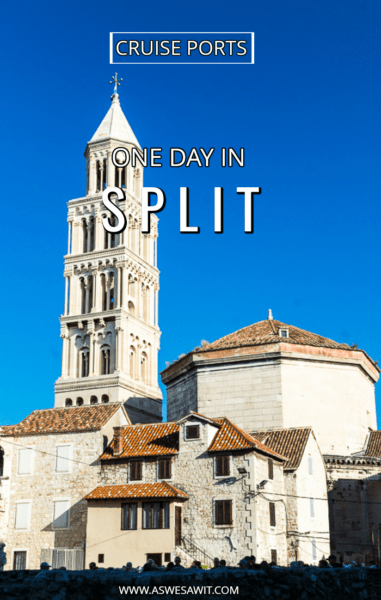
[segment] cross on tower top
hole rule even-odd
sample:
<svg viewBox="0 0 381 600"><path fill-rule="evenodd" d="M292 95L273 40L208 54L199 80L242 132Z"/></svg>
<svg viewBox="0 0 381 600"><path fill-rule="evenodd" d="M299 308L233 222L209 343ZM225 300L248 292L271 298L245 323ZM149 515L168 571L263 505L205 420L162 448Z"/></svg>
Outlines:
<svg viewBox="0 0 381 600"><path fill-rule="evenodd" d="M112 80L108 83L113 84L114 84L114 93L117 92L117 87L120 86L120 82L124 80L121 77L118 81L117 73L116 72L114 76L112 76Z"/></svg>

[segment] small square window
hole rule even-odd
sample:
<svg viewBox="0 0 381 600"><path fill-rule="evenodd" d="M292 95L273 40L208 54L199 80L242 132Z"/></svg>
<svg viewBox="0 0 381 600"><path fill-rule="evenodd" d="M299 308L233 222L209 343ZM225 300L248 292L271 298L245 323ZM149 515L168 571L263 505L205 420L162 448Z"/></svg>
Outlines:
<svg viewBox="0 0 381 600"><path fill-rule="evenodd" d="M230 458L227 454L223 456L217 456L215 459L215 473L216 477L230 476Z"/></svg>
<svg viewBox="0 0 381 600"><path fill-rule="evenodd" d="M279 329L279 336L282 338L287 338L289 337L289 333L288 329Z"/></svg>
<svg viewBox="0 0 381 600"><path fill-rule="evenodd" d="M199 439L200 437L200 426L198 425L194 425L190 426L187 426L185 432L186 432L186 436L185 436L187 440L195 439Z"/></svg>

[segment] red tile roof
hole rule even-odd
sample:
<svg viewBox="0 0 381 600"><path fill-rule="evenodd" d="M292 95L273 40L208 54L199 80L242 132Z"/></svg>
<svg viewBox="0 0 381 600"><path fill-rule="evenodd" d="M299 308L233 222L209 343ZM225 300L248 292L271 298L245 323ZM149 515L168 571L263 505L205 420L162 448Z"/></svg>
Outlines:
<svg viewBox="0 0 381 600"><path fill-rule="evenodd" d="M204 344L202 348L197 349L197 353L203 352L207 352L211 350L256 345L262 345L283 342L292 344L305 345L329 348L351 350L350 345L338 343L330 339L284 323L276 320L263 320L238 330L215 341L208 344ZM280 337L278 329L288 329L289 337L287 338Z"/></svg>
<svg viewBox="0 0 381 600"><path fill-rule="evenodd" d="M98 405L50 409L33 411L32 413L17 425L4 427L0 428L0 435L4 435L16 437L20 436L55 433L95 431L101 429L120 408L121 404L115 403Z"/></svg>
<svg viewBox="0 0 381 600"><path fill-rule="evenodd" d="M223 426L221 428L216 434L208 449L211 452L235 450L243 450L256 449L282 460L286 460L288 459L284 456L265 445L257 438L243 430L226 418L222 418L215 421Z"/></svg>
<svg viewBox="0 0 381 600"><path fill-rule="evenodd" d="M292 428L267 431L262 430L252 432L253 437L254 436L267 446L276 452L286 456L289 460L284 467L285 470L296 470L299 466L304 453L307 442L311 431L311 427L305 428Z"/></svg>
<svg viewBox="0 0 381 600"><path fill-rule="evenodd" d="M176 423L170 422L169 423L147 424L127 426L120 431L123 438L123 451L114 457L114 449L115 437L100 458L103 460L118 458L123 458L166 455L177 454L179 446L178 434L179 427Z"/></svg>
<svg viewBox="0 0 381 600"><path fill-rule="evenodd" d="M365 456L377 457L381 457L381 430L371 431L369 437L367 447L365 452Z"/></svg>
<svg viewBox="0 0 381 600"><path fill-rule="evenodd" d="M186 499L188 498L187 494L165 482L159 483L146 483L119 485L112 485L100 486L95 489L85 497L88 500L124 499L153 498L169 498Z"/></svg>

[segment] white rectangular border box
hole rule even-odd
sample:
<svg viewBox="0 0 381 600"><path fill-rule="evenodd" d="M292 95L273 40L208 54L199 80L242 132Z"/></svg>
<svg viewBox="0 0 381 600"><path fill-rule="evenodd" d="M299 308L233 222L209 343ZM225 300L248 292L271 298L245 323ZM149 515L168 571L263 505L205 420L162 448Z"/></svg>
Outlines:
<svg viewBox="0 0 381 600"><path fill-rule="evenodd" d="M109 55L110 64L121 65L125 64L132 65L161 65L163 64L168 65L172 64L183 65L206 65L225 65L238 64L243 65L254 64L254 32L110 32L110 57ZM209 34L207 33L215 35L226 33L230 35L233 34L240 34L251 35L251 62L179 62L113 62L113 35L116 34L167 34Z"/></svg>

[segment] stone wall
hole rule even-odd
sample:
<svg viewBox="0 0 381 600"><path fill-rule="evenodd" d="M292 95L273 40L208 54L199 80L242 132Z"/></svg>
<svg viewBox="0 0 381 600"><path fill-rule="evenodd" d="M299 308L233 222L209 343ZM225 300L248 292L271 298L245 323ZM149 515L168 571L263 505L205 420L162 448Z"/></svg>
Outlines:
<svg viewBox="0 0 381 600"><path fill-rule="evenodd" d="M371 559L381 563L381 542L380 519L381 493L381 458L342 456L325 456L328 478L331 545L332 551L345 560L358 560L367 564Z"/></svg>
<svg viewBox="0 0 381 600"><path fill-rule="evenodd" d="M84 600L96 598L100 600L112 600L131 596L126 593L126 586L149 586L150 592L149 596L144 592L132 595L139 600L181 597L175 593L188 592L186 598L200 600L209 599L212 595L217 600L228 600L262 598L269 600L363 600L380 597L381 581L379 570L367 569L319 569L315 568L293 569L281 569L266 571L246 571L235 569L201 571L138 573L127 574L120 571L64 572L60 571L45 572L27 571L0 573L0 596L12 600L27 598L31 600ZM198 587L198 593L194 593L194 587Z"/></svg>
<svg viewBox="0 0 381 600"><path fill-rule="evenodd" d="M113 427L120 424L121 410L113 416L102 430L82 433L43 434L0 439L7 458L7 467L10 478L8 514L8 524L5 536L7 559L6 569L13 568L14 551L27 551L26 564L27 568L38 568L41 561L41 550L52 549L73 549L84 550L86 537L87 511L87 501L83 498L99 484L100 476L100 463L98 459L106 443L112 439ZM54 503L58 500L68 500L70 503L69 528L55 528L53 515ZM66 473L55 472L56 458L56 445L67 444L71 446L70 472ZM19 448L28 447L33 449L32 458L32 473L28 475L18 475ZM16 504L23 500L29 503L29 522L26 529L20 530L15 528Z"/></svg>

